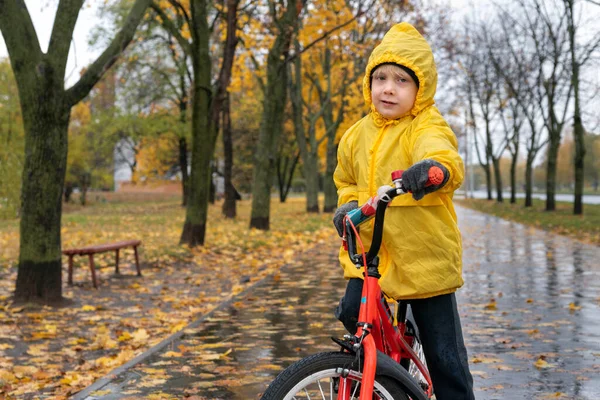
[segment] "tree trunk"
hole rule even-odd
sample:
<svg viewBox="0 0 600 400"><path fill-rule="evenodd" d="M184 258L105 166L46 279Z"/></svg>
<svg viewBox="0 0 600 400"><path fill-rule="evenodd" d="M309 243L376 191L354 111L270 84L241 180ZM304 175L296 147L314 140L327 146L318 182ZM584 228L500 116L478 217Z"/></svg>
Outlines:
<svg viewBox="0 0 600 400"><path fill-rule="evenodd" d="M22 215L20 223L20 244L19 265L14 298L19 301L41 301L47 304L62 300L61 238L62 194L66 169L67 151L67 136L70 113L70 107L61 100L62 88L41 87L37 90L30 88L40 94L31 101L27 101L27 96L22 96L22 107L26 138L25 148L29 151L25 159L22 183Z"/></svg>
<svg viewBox="0 0 600 400"><path fill-rule="evenodd" d="M214 93L211 84L211 62L209 41L210 31L208 24L207 1L196 1L191 3L192 25L194 39L190 47L194 75L192 113L192 160L188 204L186 210L186 217L180 243L192 247L204 244L206 225L212 180L211 163L214 153L223 103L225 99L226 90L229 85L236 43L237 0L227 0L227 33L222 63Z"/></svg>
<svg viewBox="0 0 600 400"><path fill-rule="evenodd" d="M315 151L310 151L307 155L306 159L303 160L303 169L306 186L306 211L309 213L319 213L319 204L318 200L319 186L319 181L317 159L316 148Z"/></svg>
<svg viewBox="0 0 600 400"><path fill-rule="evenodd" d="M189 178L188 199L185 222L179 244L186 244L192 247L204 244L210 189L212 180L210 164L213 156L216 136L214 128L210 123L209 114L210 101L212 93L206 89L211 87L211 66L208 48L208 27L205 16L201 18L206 35L193 44L197 46L193 58L193 64L194 78L192 100L192 144L191 173Z"/></svg>
<svg viewBox="0 0 600 400"><path fill-rule="evenodd" d="M487 191L487 200L493 200L492 191L492 186L491 169L489 163L487 164L481 165L484 170L486 179Z"/></svg>
<svg viewBox="0 0 600 400"><path fill-rule="evenodd" d="M279 33L273 45L269 51L267 62L267 83L264 94L263 111L254 165L253 178L252 205L250 227L263 230L270 230L270 199L277 144L282 127L284 111L287 94L287 73L286 62L293 33L298 20L296 0L288 0L285 14L279 24L280 28Z"/></svg>
<svg viewBox="0 0 600 400"><path fill-rule="evenodd" d="M511 160L510 176L511 192L510 201L511 205L516 203L517 183L516 174L517 170L518 152L518 150L513 156Z"/></svg>
<svg viewBox="0 0 600 400"><path fill-rule="evenodd" d="M306 192L306 211L309 213L319 213L318 194L319 190L318 173L318 146L315 134L315 127L317 120L313 115L310 115L310 110L307 110L309 123L308 132L308 141L304 125L305 113L303 109L302 70L301 55L294 59L295 73L293 77L291 73L291 65L288 66L288 78L290 81L290 94L292 106L295 134L300 155L303 162L303 175L305 180ZM298 40L295 40L295 51L300 53L300 45Z"/></svg>
<svg viewBox="0 0 600 400"><path fill-rule="evenodd" d="M571 82L574 92L574 132L575 146L574 165L575 169L574 174L575 181L574 202L574 214L579 215L583 214L583 204L582 200L584 184L584 170L585 142L585 131L582 123L579 93L579 63L576 57L576 41L575 32L576 28L574 18L574 0L566 0L565 2L568 18L568 29L572 71L571 78Z"/></svg>
<svg viewBox="0 0 600 400"><path fill-rule="evenodd" d="M532 194L533 172L533 164L534 156L528 155L526 163L525 180L525 207L530 207L533 205L532 200Z"/></svg>
<svg viewBox="0 0 600 400"><path fill-rule="evenodd" d="M547 172L546 185L546 211L554 211L556 207L555 200L556 175L557 169L557 163L558 151L560 143L560 136L555 134L551 136L549 145L548 156Z"/></svg>
<svg viewBox="0 0 600 400"><path fill-rule="evenodd" d="M574 208L574 215L583 215L583 205L584 177L584 158L586 151L584 141L585 132L580 115L579 114L578 106L576 105L574 130L575 140L575 157L574 161L575 167L575 185ZM576 104L578 103L577 98L577 92L576 95Z"/></svg>
<svg viewBox="0 0 600 400"><path fill-rule="evenodd" d="M333 178L333 176L337 163L337 146L335 143L335 134L328 136L327 147L327 151L326 168L324 180L324 194L325 198L323 212L332 212L336 209L338 200L337 191Z"/></svg>
<svg viewBox="0 0 600 400"><path fill-rule="evenodd" d="M106 49L86 70L74 86L65 91L64 78L71 39L83 0L59 1L47 52L43 53L26 6L22 0L0 1L0 29L4 38L19 91L25 134L25 159L22 177L22 215L20 223L20 252L15 294L17 300L51 303L62 300L61 251L61 239L62 193L65 178L68 142L67 136L71 107L81 101L116 60L131 40L150 0L136 0L121 29Z"/></svg>
<svg viewBox="0 0 600 400"><path fill-rule="evenodd" d="M179 162L180 168L182 175L182 207L187 205L189 183L188 168L187 151L188 153L187 145L187 141L185 137L179 137Z"/></svg>
<svg viewBox="0 0 600 400"><path fill-rule="evenodd" d="M222 134L224 158L224 183L225 189L224 202L222 208L223 215L227 218L235 218L237 213L236 206L236 191L232 182L233 160L233 145L230 112L230 106L229 95L228 93L223 108L223 123Z"/></svg>
<svg viewBox="0 0 600 400"><path fill-rule="evenodd" d="M64 201L65 203L69 203L71 200L71 196L73 192L74 188L74 185L71 183L65 183L64 192Z"/></svg>
<svg viewBox="0 0 600 400"><path fill-rule="evenodd" d="M502 203L503 201L503 196L502 179L500 167L500 159L498 158L494 158L493 160L494 172L495 182L497 194L497 199L496 199L498 203Z"/></svg>
<svg viewBox="0 0 600 400"><path fill-rule="evenodd" d="M185 207L187 203L189 181L188 170L188 148L186 136L181 136L178 141L179 155L179 165L182 176L182 206ZM186 99L186 90L185 79L183 75L180 75L180 87L182 92L182 96L179 102L180 122L184 127L187 123L187 112L188 102Z"/></svg>
<svg viewBox="0 0 600 400"><path fill-rule="evenodd" d="M300 158L300 151L294 157L291 165L288 170L288 164L291 159L285 156L285 161L283 166L281 166L281 162L282 156L280 155L277 160L277 171L278 183L280 195L280 202L285 203L291 187L295 169Z"/></svg>

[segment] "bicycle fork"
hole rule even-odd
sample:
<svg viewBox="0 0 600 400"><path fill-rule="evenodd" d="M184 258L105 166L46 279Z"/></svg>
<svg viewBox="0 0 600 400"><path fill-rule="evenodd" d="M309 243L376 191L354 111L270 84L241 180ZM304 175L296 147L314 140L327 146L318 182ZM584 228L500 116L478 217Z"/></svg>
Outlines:
<svg viewBox="0 0 600 400"><path fill-rule="evenodd" d="M374 325L370 323L361 321L375 321L378 315L378 305L376 301L368 302L366 301L368 293L376 295L370 298L379 298L380 294L380 290L378 282L379 277L379 273L367 274L363 288L359 319L357 335L360 339L359 346L364 358L362 377L360 384L360 399L372 399L376 372L377 360L377 346L374 335L379 327L379 323ZM346 379L340 378L340 389L338 393L338 400L349 400L351 395L351 383Z"/></svg>
<svg viewBox="0 0 600 400"><path fill-rule="evenodd" d="M374 385L377 361L377 350L373 335L367 335L362 342L362 350L364 354L364 359L362 377L360 384L360 399L372 399L373 397ZM352 392L353 388L352 381L343 376L341 376L339 380L339 384L337 400L350 400L354 393Z"/></svg>

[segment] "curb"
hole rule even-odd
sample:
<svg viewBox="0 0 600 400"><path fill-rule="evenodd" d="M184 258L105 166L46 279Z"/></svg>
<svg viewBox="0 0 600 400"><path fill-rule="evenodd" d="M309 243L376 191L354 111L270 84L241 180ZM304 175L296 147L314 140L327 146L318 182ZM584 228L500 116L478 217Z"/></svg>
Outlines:
<svg viewBox="0 0 600 400"><path fill-rule="evenodd" d="M118 376L146 359L159 352L173 342L185 335L185 330L196 328L214 313L232 304L240 298L245 296L253 290L273 278L276 273L290 266L290 264L284 264L281 268L257 281L243 291L223 302L218 304L217 306L199 318L195 320L179 331L166 338L162 341L134 358L126 363L116 368L103 377L97 379L94 383L73 395L68 398L75 400L92 400L99 398L90 395L94 392L100 390L105 386L109 384Z"/></svg>

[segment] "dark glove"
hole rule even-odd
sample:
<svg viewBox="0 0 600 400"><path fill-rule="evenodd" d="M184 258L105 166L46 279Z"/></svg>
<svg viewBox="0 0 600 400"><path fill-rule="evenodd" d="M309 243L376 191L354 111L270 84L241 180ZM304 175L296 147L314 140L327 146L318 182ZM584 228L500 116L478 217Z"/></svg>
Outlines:
<svg viewBox="0 0 600 400"><path fill-rule="evenodd" d="M449 178L449 172L443 165L436 161L431 159L425 159L415 164L403 172L402 177L402 183L405 189L412 193L413 198L417 200L423 199L424 195L436 191L445 185ZM439 184L426 186L429 179L429 169L434 166L435 166L441 169L444 175L443 181Z"/></svg>
<svg viewBox="0 0 600 400"><path fill-rule="evenodd" d="M357 201L351 201L344 204L339 207L335 212L333 219L333 223L337 231L339 236L342 237L343 235L343 223L345 215L349 212L359 207Z"/></svg>

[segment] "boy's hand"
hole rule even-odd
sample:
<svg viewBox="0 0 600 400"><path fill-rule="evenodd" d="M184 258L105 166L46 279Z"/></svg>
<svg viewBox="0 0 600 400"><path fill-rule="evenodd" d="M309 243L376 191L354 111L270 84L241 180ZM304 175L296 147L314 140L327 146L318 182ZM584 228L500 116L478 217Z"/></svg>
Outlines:
<svg viewBox="0 0 600 400"><path fill-rule="evenodd" d="M339 236L342 237L343 235L343 223L345 215L349 212L359 207L357 201L351 201L344 204L339 207L335 212L333 219L333 223L337 231Z"/></svg>
<svg viewBox="0 0 600 400"><path fill-rule="evenodd" d="M412 193L413 198L417 200L423 199L424 195L435 191L441 188L448 180L449 176L449 172L443 165L436 161L431 159L425 159L415 164L403 172L402 177L402 183L405 189ZM443 171L444 177L442 184L425 186L429 179L429 169L434 166L439 168Z"/></svg>

